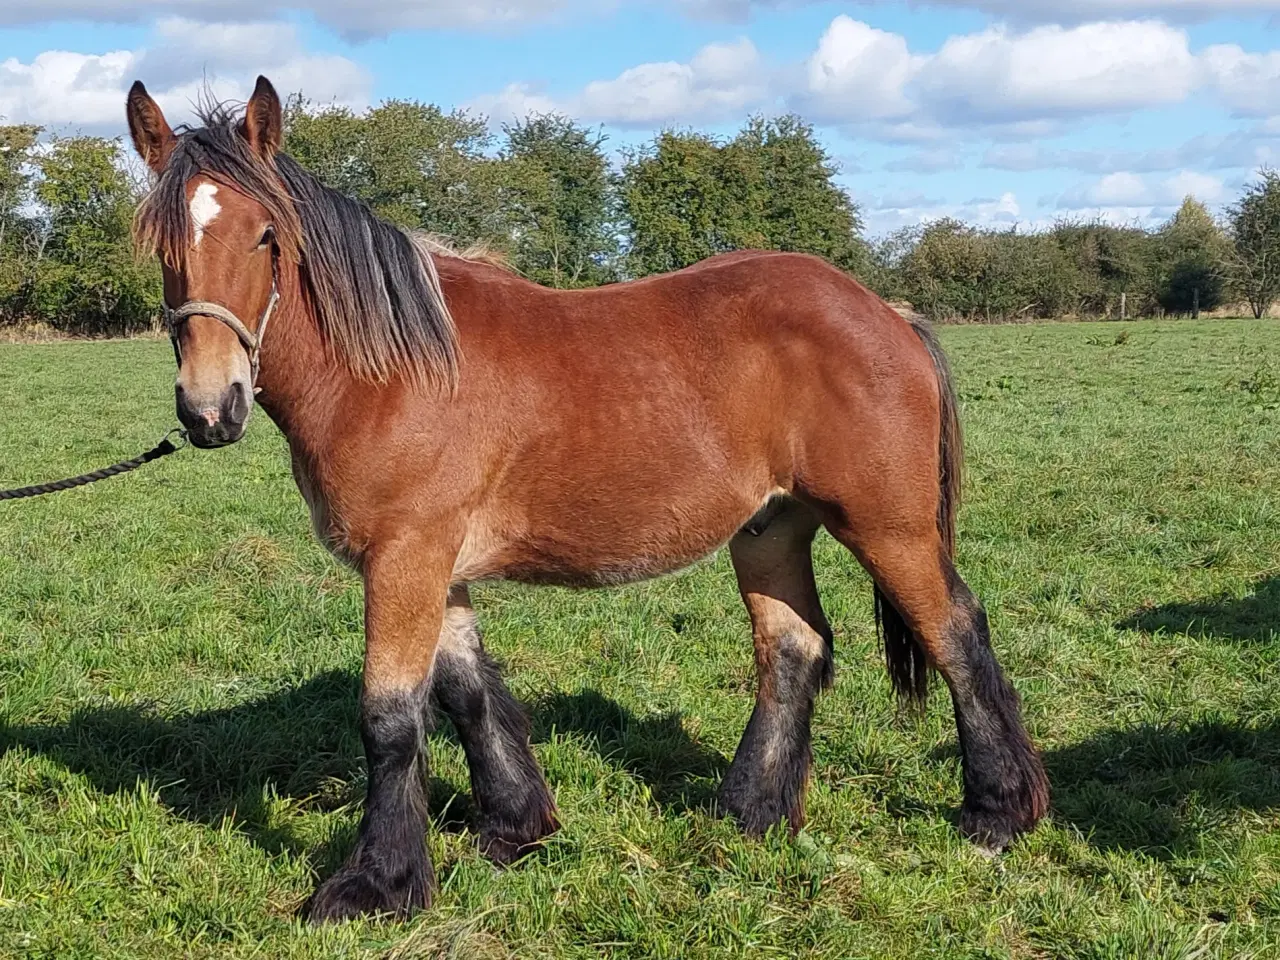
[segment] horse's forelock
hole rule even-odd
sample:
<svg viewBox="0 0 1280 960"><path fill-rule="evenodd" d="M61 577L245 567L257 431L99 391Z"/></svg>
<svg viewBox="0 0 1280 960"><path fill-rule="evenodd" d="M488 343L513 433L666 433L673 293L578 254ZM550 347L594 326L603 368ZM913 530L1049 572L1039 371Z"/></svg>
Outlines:
<svg viewBox="0 0 1280 960"><path fill-rule="evenodd" d="M180 127L175 132L178 139L165 169L138 208L135 223L135 235L143 250L157 254L172 267L179 270L184 264L193 236L186 194L187 185L194 176L203 175L245 195L265 208L272 220L281 253L290 260L297 260L302 244L301 227L295 206L271 164L253 151L238 130L236 116L222 104L202 106L199 115L202 126Z"/></svg>

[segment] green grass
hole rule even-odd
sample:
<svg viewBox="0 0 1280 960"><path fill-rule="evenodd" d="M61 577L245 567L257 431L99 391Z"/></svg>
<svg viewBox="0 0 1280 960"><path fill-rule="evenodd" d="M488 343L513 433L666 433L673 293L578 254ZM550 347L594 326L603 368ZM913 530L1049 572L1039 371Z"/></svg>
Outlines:
<svg viewBox="0 0 1280 960"><path fill-rule="evenodd" d="M923 721L898 715L875 647L868 580L852 560L825 537L817 544L819 584L837 635L838 686L818 705L810 824L799 837L748 841L710 814L710 799L752 708L753 671L747 622L723 554L680 576L623 590L579 593L498 585L476 591L489 643L534 715L536 750L558 799L565 828L540 856L499 873L476 853L462 752L445 725L432 737L432 851L442 885L433 911L409 925L363 924L313 931L294 919L299 904L350 849L364 786L355 710L362 637L359 585L313 543L280 436L261 418L244 443L217 453L187 451L128 477L46 499L0 505L0 955L56 957L540 957L1109 958L1280 957L1280 365L1280 324L1221 322L946 329L962 397L970 455L959 564L991 613L997 651L1020 692L1055 788L1052 818L999 861L986 861L956 833L960 775L949 703L939 687ZM152 445L171 425L171 357L166 343L0 345L0 487L79 473Z"/></svg>

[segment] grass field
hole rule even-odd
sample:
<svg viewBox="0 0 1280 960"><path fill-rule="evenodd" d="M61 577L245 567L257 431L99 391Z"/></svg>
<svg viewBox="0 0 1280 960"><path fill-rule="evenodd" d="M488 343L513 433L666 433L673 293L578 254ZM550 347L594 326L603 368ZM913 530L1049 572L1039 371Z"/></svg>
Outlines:
<svg viewBox="0 0 1280 960"><path fill-rule="evenodd" d="M1280 957L1280 323L1217 321L946 329L968 429L967 505L961 515L960 566L991 612L997 651L1020 692L1055 788L1052 818L997 862L985 860L955 830L961 782L949 702L939 686L923 721L898 715L874 643L869 582L853 561L824 536L817 546L820 590L837 635L838 685L818 706L809 824L799 837L748 841L710 814L710 800L752 708L753 671L747 622L723 554L680 576L623 590L581 593L490 585L476 592L489 643L534 718L536 750L558 799L565 828L540 856L498 873L474 849L464 759L446 724L432 736L432 851L442 885L433 911L411 924L307 929L294 916L316 881L337 867L352 842L364 789L356 703L362 632L359 585L313 543L280 436L260 418L243 444L215 453L188 451L132 475L54 498L0 505L0 955L50 957L530 957L1119 958ZM167 343L0 345L0 487L82 472L153 444L170 427L172 360Z"/></svg>

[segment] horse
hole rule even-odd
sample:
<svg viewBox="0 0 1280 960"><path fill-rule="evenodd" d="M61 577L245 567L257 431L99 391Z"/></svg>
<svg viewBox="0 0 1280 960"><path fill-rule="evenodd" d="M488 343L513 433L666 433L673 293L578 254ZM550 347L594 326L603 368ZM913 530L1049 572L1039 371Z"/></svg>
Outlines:
<svg viewBox="0 0 1280 960"><path fill-rule="evenodd" d="M280 427L319 539L363 578L366 640L360 702L368 791L354 850L302 908L313 923L377 914L403 918L430 905L435 875L427 852L424 735L432 703L452 719L468 762L481 852L503 866L535 849L559 827L554 800L531 750L528 719L484 648L468 585L494 579L585 587L627 583L680 570L727 544L752 629L758 680L754 709L717 795L717 806L751 835L801 826L811 761L810 726L818 694L833 683L833 637L815 586L811 544L821 527L852 552L874 581L874 612L893 686L906 701L923 701L934 670L950 688L963 763L962 831L984 848L1000 851L1045 815L1049 793L1044 768L1020 718L1020 702L993 655L985 611L953 565L962 453L957 404L945 357L926 323L905 318L845 273L814 256L767 251L727 253L673 273L580 291L553 290L379 219L366 207L328 188L282 151L282 103L262 76L244 107L200 106L198 126L171 127L140 81L126 96L133 145L154 176L134 223L138 244L161 259L166 308L177 364L175 407L192 445L214 449L242 438L255 403Z"/></svg>

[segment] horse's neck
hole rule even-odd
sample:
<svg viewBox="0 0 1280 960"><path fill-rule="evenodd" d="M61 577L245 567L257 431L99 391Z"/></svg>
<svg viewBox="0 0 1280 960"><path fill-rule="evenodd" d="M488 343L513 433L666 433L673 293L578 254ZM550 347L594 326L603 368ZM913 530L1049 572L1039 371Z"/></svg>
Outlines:
<svg viewBox="0 0 1280 960"><path fill-rule="evenodd" d="M258 384L261 389L258 402L288 439L295 454L311 459L318 457L326 440L332 433L330 426L349 380L349 374L326 350L314 317L301 291L300 278L295 267L280 271L281 305L263 338L261 366Z"/></svg>

